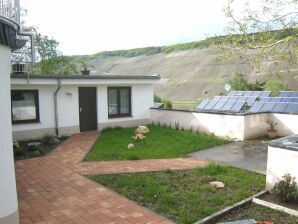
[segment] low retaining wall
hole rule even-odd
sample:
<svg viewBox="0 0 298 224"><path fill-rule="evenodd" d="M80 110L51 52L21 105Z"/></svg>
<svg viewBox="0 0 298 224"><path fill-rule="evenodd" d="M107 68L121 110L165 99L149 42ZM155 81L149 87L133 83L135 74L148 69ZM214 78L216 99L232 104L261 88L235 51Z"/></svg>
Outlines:
<svg viewBox="0 0 298 224"><path fill-rule="evenodd" d="M269 113L247 114L234 114L210 113L193 111L151 108L151 121L157 123L169 125L173 128L179 123L180 128L184 128L186 130L193 129L194 131L198 130L204 133L213 133L218 136L229 139L235 139L242 140L259 138L267 135L268 124L266 122L269 120L273 120L278 123L277 128L279 136L284 136L298 134L298 115L288 114L273 114Z"/></svg>

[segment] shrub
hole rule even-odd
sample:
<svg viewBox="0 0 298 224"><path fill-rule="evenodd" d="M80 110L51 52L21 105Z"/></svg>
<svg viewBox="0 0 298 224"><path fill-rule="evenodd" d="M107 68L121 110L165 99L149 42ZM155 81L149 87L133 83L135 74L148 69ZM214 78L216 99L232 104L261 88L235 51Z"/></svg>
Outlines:
<svg viewBox="0 0 298 224"><path fill-rule="evenodd" d="M298 189L297 184L295 181L295 177L293 177L289 174L287 174L282 177L283 179L274 186L273 193L277 194L282 201L285 202L289 202L298 201Z"/></svg>
<svg viewBox="0 0 298 224"><path fill-rule="evenodd" d="M289 90L288 86L289 85L280 78L274 78L276 79L271 79L266 81L265 88L266 90L271 91L273 96L277 96L278 95L280 91L285 90L283 91L288 90Z"/></svg>
<svg viewBox="0 0 298 224"><path fill-rule="evenodd" d="M13 150L14 154L15 157L19 157L24 155L24 150L20 148L16 148Z"/></svg>
<svg viewBox="0 0 298 224"><path fill-rule="evenodd" d="M37 157L41 155L39 151L37 150L34 151L30 154L35 157Z"/></svg>
<svg viewBox="0 0 298 224"><path fill-rule="evenodd" d="M254 82L249 82L243 74L238 72L239 73L235 73L235 74L229 81L230 86L231 84L231 88L232 90L249 91L260 91L264 90L264 87L265 83L257 81L253 83Z"/></svg>
<svg viewBox="0 0 298 224"><path fill-rule="evenodd" d="M37 151L41 154L39 155L45 155L45 151L44 148L40 147L39 147L35 150Z"/></svg>
<svg viewBox="0 0 298 224"><path fill-rule="evenodd" d="M161 97L159 97L159 96L154 94L154 102L161 103L162 101Z"/></svg>
<svg viewBox="0 0 298 224"><path fill-rule="evenodd" d="M169 100L164 99L163 101L162 99L162 103L163 103L165 108L170 109L172 109L172 102Z"/></svg>
<svg viewBox="0 0 298 224"><path fill-rule="evenodd" d="M42 136L41 139L41 143L45 145L53 145L55 142L55 136L48 134L46 134Z"/></svg>

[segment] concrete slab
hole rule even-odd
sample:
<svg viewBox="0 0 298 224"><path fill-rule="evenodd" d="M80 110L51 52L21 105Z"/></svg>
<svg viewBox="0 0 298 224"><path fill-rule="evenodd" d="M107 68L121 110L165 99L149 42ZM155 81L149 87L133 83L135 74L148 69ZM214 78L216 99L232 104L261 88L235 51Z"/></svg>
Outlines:
<svg viewBox="0 0 298 224"><path fill-rule="evenodd" d="M226 164L230 166L247 170L266 175L267 155L268 145L267 141L251 140L252 141L235 142L220 146L215 147L192 153L188 154L188 156L201 158Z"/></svg>

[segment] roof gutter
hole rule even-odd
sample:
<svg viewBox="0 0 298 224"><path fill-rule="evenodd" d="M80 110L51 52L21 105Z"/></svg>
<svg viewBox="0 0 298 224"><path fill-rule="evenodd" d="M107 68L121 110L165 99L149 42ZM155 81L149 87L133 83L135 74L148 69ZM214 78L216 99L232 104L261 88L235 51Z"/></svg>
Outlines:
<svg viewBox="0 0 298 224"><path fill-rule="evenodd" d="M57 78L58 86L54 93L54 109L55 125L55 132L58 137L59 133L59 125L58 120L59 122L58 115L58 108L57 97L59 90L60 92L61 86L61 82L60 78Z"/></svg>

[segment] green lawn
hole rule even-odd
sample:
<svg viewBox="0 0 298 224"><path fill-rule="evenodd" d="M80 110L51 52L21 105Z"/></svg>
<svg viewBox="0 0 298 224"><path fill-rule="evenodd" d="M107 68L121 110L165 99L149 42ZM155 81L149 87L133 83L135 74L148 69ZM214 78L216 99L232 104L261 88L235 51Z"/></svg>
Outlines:
<svg viewBox="0 0 298 224"><path fill-rule="evenodd" d="M157 172L138 173L128 174L96 175L90 175L89 178L110 188L130 199L135 201L139 204L149 208L162 215L178 223L189 224L194 222L237 202L254 194L264 189L265 183L265 176L242 170L230 167L212 164L207 167L188 170L176 171L168 170ZM214 180L223 181L226 186L222 189L216 189L208 184Z"/></svg>
<svg viewBox="0 0 298 224"><path fill-rule="evenodd" d="M87 161L100 161L123 160L151 159L164 158L170 158L185 157L187 153L196 151L215 146L226 143L227 142L212 135L208 136L185 131L177 130L166 127L160 127L153 125L149 125L150 132L147 134L145 139L140 142L135 143L132 137L134 134L135 128L116 128L103 130L100 136L85 159ZM127 147L129 143L134 143L137 147L133 150L128 150Z"/></svg>

